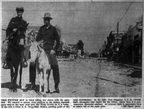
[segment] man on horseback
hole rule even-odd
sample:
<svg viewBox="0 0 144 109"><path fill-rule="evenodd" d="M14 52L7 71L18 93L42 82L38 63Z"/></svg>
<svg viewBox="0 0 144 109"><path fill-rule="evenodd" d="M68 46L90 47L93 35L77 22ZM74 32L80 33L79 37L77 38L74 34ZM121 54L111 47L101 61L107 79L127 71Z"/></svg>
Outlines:
<svg viewBox="0 0 144 109"><path fill-rule="evenodd" d="M5 59L3 67L4 69L8 69L10 68L9 63L9 58L10 52L9 54L10 49L9 51L10 47L9 48L12 37L16 37L19 33L18 34L18 29L21 31L25 32L27 28L27 23L24 19L23 21L22 15L24 11L24 8L22 7L18 7L16 8L17 16L11 19L8 26L6 30L6 39L8 39L9 43L8 42L8 47L6 55L6 61ZM23 53L22 56L22 66L25 67L27 66L27 63L25 59ZM24 50L24 43L25 37L23 34L22 39L24 40L20 40L20 43L22 47L22 50Z"/></svg>
<svg viewBox="0 0 144 109"><path fill-rule="evenodd" d="M56 27L55 27L50 24L50 20L53 18L50 17L50 13L45 13L44 18L43 16L44 21L44 25L40 27L38 34L36 38L36 41L43 41L43 47L48 57L50 62L51 68L53 70L53 74L55 85L55 92L58 93L59 93L59 88L58 86L60 82L59 71L58 63L56 57L56 51L57 51L60 44L60 37L59 37L57 32ZM56 41L56 45L55 43Z"/></svg>

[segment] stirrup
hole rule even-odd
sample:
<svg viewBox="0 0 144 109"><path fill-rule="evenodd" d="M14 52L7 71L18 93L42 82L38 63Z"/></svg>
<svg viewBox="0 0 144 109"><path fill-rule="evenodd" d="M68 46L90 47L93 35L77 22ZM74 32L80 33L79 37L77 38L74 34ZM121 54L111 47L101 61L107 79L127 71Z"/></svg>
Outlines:
<svg viewBox="0 0 144 109"><path fill-rule="evenodd" d="M4 70L5 69L10 69L10 68L5 62L3 65Z"/></svg>
<svg viewBox="0 0 144 109"><path fill-rule="evenodd" d="M28 63L26 61L22 63L22 67L26 68L28 65Z"/></svg>

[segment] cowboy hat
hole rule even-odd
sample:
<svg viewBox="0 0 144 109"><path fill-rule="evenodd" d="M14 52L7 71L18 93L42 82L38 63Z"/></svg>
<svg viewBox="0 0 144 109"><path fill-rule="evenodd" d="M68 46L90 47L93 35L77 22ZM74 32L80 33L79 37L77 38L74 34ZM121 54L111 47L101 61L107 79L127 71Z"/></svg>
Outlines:
<svg viewBox="0 0 144 109"><path fill-rule="evenodd" d="M49 18L50 20L53 19L53 17L52 19L50 13L45 13L43 18Z"/></svg>

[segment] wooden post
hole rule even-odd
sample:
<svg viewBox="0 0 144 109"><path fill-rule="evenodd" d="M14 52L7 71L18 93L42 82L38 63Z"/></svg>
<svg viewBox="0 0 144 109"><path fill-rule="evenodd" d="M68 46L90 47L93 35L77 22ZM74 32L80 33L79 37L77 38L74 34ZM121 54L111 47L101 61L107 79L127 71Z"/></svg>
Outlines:
<svg viewBox="0 0 144 109"><path fill-rule="evenodd" d="M117 42L116 50L117 52L117 59L116 61L120 60L118 58L119 58L118 54L119 56L119 51L117 51L118 48L118 43L119 31L119 22L117 22L117 40L116 38Z"/></svg>

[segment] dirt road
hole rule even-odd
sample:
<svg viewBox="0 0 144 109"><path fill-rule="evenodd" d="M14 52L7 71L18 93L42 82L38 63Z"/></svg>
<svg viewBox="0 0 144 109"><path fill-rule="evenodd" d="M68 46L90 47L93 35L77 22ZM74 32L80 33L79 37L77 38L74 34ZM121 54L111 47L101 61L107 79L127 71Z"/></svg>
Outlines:
<svg viewBox="0 0 144 109"><path fill-rule="evenodd" d="M59 61L60 73L60 82L61 80L60 87L60 92L58 95L57 93L47 94L46 97L139 97L141 96L142 88L142 81L141 77L137 77L133 78L134 77L128 76L132 73L132 69L124 67L116 66L115 66L113 62L99 61L95 59L78 59L75 61ZM2 86L1 92L1 96L4 97L44 97L36 92L37 91L31 90L27 90L27 86L28 88L30 84L29 81L29 74L28 67L23 69L22 80L22 89L18 88L17 92L13 93L9 91L10 83L10 74L9 70L6 70L2 69L1 74L1 88ZM50 81L50 89L52 93L54 90L54 83L52 74L51 72ZM19 77L18 76L17 83L19 79ZM37 80L36 83L38 82Z"/></svg>

